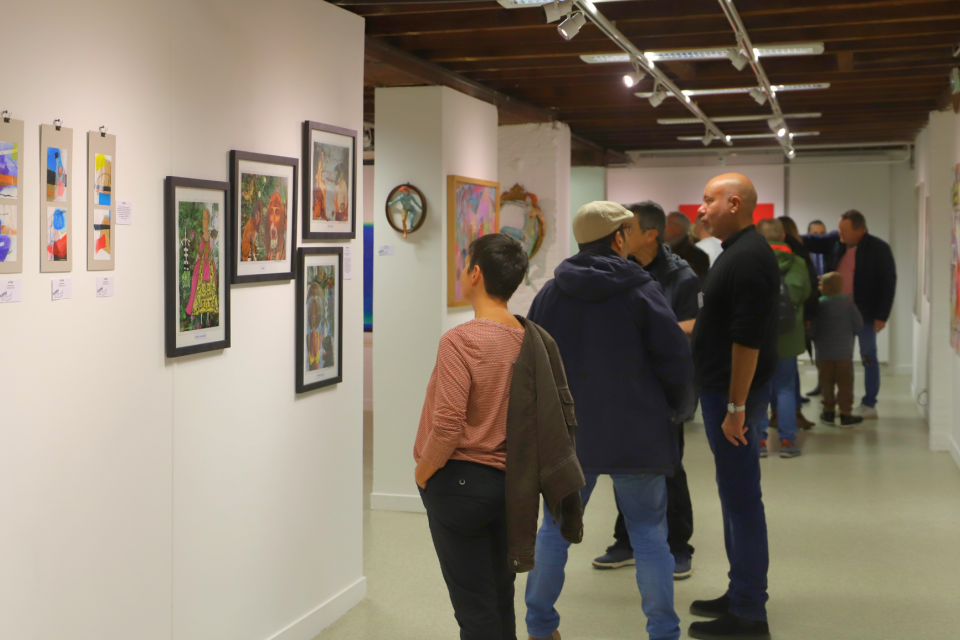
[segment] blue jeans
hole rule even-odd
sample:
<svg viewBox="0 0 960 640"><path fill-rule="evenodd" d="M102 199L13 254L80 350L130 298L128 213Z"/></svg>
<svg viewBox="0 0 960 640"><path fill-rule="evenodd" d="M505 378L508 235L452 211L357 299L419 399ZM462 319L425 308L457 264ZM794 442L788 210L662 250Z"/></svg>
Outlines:
<svg viewBox="0 0 960 640"><path fill-rule="evenodd" d="M783 358L779 360L773 377L770 402L777 412L779 438L795 443L797 439L797 424L796 413L798 406L796 402L797 374L798 370L796 357L792 358ZM769 426L769 419L765 411L759 426L760 439L766 440Z"/></svg>
<svg viewBox="0 0 960 640"><path fill-rule="evenodd" d="M880 373L876 340L876 333L873 322L865 325L858 335L861 357L864 370L866 393L861 401L864 406L874 408L877 403L877 398L880 388Z"/></svg>
<svg viewBox="0 0 960 640"><path fill-rule="evenodd" d="M667 497L665 479L663 475L611 475L620 509L624 515L636 564L636 578L642 599L642 609L647 619L647 631L651 640L675 640L680 638L679 618L674 609L673 571L675 563L667 542ZM560 595L564 583L569 544L560 534L560 527L544 507L544 517L536 540L535 567L528 577L525 597L527 608L526 621L528 633L535 638L548 638L559 627L560 617L554 606ZM585 508L597 482L598 474L585 474L586 486L580 491Z"/></svg>
<svg viewBox="0 0 960 640"><path fill-rule="evenodd" d="M726 550L730 566L728 596L730 600L730 612L738 617L760 621L766 621L767 577L769 562L767 531L764 507L762 500L759 449L759 425L766 413L770 390L768 385L749 393L746 410L747 446L731 444L723 434L722 424L727 414L728 393L722 392L702 392L701 405L706 434L715 459L716 477L722 509Z"/></svg>

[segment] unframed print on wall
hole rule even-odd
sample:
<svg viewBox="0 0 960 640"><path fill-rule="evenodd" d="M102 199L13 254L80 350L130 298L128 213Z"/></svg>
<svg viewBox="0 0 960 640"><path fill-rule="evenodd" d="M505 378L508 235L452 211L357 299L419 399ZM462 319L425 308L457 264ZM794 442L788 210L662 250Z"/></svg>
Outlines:
<svg viewBox="0 0 960 640"><path fill-rule="evenodd" d="M88 134L88 168L87 269L91 271L115 270L116 234L115 230L116 208L116 136L91 130Z"/></svg>
<svg viewBox="0 0 960 640"><path fill-rule="evenodd" d="M228 255L231 249L231 236L225 232L230 187L228 183L167 176L165 184L165 235L164 258L165 280L165 330L166 356L170 358L230 347L230 283Z"/></svg>
<svg viewBox="0 0 960 640"><path fill-rule="evenodd" d="M73 254L71 245L73 212L72 207L72 190L73 130L65 127L58 129L53 125L41 125L41 144L40 155L43 177L40 187L40 216L41 272L72 272Z"/></svg>
<svg viewBox="0 0 960 640"><path fill-rule="evenodd" d="M231 255L232 283L239 284L250 282L289 280L294 278L295 256L297 241L296 217L299 161L295 159L233 150L230 157L232 198L231 233L234 249Z"/></svg>
<svg viewBox="0 0 960 640"><path fill-rule="evenodd" d="M356 235L356 131L309 121L303 123L303 164L305 175L303 182L303 240L325 240L354 239Z"/></svg>
<svg viewBox="0 0 960 640"><path fill-rule="evenodd" d="M954 181L952 185L952 206L953 214L952 223L951 287L951 344L955 352L960 356L960 163L954 167Z"/></svg>
<svg viewBox="0 0 960 640"><path fill-rule="evenodd" d="M24 198L22 177L24 164L24 122L17 120L4 121L0 118L0 274L13 273L21 273L23 269L23 202Z"/></svg>
<svg viewBox="0 0 960 640"><path fill-rule="evenodd" d="M457 176L448 176L448 235L447 242L448 264L447 280L448 296L447 307L466 306L470 304L461 297L460 276L466 265L468 248L471 242L477 238L490 233L497 233L500 229L500 183L479 180Z"/></svg>
<svg viewBox="0 0 960 640"><path fill-rule="evenodd" d="M341 247L300 248L297 280L296 311L296 393L302 393L342 382L342 311L343 283L342 275L343 251Z"/></svg>

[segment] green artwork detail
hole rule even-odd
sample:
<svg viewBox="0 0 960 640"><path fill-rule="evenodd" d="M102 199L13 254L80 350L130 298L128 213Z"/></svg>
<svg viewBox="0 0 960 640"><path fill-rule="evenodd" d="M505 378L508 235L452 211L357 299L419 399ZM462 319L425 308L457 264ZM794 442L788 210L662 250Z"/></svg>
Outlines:
<svg viewBox="0 0 960 640"><path fill-rule="evenodd" d="M219 326L219 303L220 293L219 266L220 262L219 229L221 222L219 203L180 202L178 231L180 251L178 257L180 316L180 332L200 330Z"/></svg>

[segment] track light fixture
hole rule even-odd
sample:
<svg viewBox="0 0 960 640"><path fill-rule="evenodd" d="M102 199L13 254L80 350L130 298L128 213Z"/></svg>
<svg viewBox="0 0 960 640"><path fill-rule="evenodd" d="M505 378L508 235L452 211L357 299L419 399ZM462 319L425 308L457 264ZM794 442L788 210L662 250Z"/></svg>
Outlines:
<svg viewBox="0 0 960 640"><path fill-rule="evenodd" d="M725 53L738 72L744 69L750 61L748 57L743 53L741 49L737 48L738 49L730 49Z"/></svg>
<svg viewBox="0 0 960 640"><path fill-rule="evenodd" d="M552 23L557 21L570 14L573 9L573 4L572 0L554 0L543 5L547 23Z"/></svg>
<svg viewBox="0 0 960 640"><path fill-rule="evenodd" d="M586 19L583 13L578 12L565 19L558 27L558 31L563 38L568 41L577 35L585 23Z"/></svg>
<svg viewBox="0 0 960 640"><path fill-rule="evenodd" d="M748 94L760 105L764 105L767 100L767 96L760 88L754 88L749 90Z"/></svg>
<svg viewBox="0 0 960 640"><path fill-rule="evenodd" d="M707 129L702 139L702 142L705 147L711 144L715 137L713 131Z"/></svg>
<svg viewBox="0 0 960 640"><path fill-rule="evenodd" d="M796 157L796 152L792 147L788 149L787 154L786 154L788 158L792 160Z"/></svg>
<svg viewBox="0 0 960 640"><path fill-rule="evenodd" d="M647 75L641 70L637 61L633 59L633 72L623 75L623 81L626 87L630 88L635 86Z"/></svg>
<svg viewBox="0 0 960 640"><path fill-rule="evenodd" d="M788 130L785 123L782 119L772 118L767 120L768 127L780 138L784 138L787 134Z"/></svg>
<svg viewBox="0 0 960 640"><path fill-rule="evenodd" d="M654 91L648 99L652 107L656 108L668 97L668 93L657 84L654 89Z"/></svg>

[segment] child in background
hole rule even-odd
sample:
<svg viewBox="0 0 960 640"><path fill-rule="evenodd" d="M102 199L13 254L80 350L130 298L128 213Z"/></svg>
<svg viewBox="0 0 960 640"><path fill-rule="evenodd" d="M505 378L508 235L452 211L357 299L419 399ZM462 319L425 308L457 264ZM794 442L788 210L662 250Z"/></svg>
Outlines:
<svg viewBox="0 0 960 640"><path fill-rule="evenodd" d="M840 428L850 428L855 424L862 423L863 417L852 415L854 370L852 361L855 337L863 326L863 320L853 300L841 294L844 281L841 273L832 272L822 275L819 287L822 295L819 300L819 310L810 332L816 348L817 362L822 390L823 412L820 419L824 425L835 426L835 405L839 405L840 417Z"/></svg>

